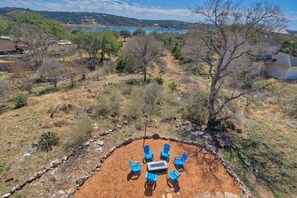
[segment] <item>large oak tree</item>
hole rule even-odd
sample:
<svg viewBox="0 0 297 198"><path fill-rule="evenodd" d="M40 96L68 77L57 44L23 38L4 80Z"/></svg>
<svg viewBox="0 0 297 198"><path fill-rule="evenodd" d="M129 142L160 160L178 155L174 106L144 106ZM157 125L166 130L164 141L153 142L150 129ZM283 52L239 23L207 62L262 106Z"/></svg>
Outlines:
<svg viewBox="0 0 297 198"><path fill-rule="evenodd" d="M240 1L224 0L205 0L204 6L191 9L194 13L205 19L205 23L211 25L202 27L196 32L190 33L186 41L186 54L190 54L191 58L200 66L207 66L208 70L203 74L209 76L210 80L209 96L208 101L208 128L214 128L222 120L227 118L222 116L222 112L227 105L232 101L240 97L262 89L270 85L270 83L266 81L261 72L262 67L262 63L256 60L264 45L257 45L263 36L268 36L270 31L274 31L278 28L282 28L286 20L281 12L279 6L267 1L259 1L246 8Z"/></svg>

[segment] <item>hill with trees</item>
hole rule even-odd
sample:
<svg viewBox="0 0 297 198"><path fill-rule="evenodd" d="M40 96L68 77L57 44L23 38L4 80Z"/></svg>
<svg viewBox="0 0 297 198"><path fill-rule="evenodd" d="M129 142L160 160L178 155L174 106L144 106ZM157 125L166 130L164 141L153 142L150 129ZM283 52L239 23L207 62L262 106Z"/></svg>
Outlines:
<svg viewBox="0 0 297 198"><path fill-rule="evenodd" d="M178 29L186 29L190 28L193 24L188 22L172 20L147 20L131 18L102 13L86 12L62 12L54 11L56 12L50 11L34 11L29 9L19 8L11 8L5 7L7 8L0 8L0 16L7 16L11 12L37 12L43 16L49 19L53 19L65 24L81 24L81 20L84 19L93 18L97 24L109 26L115 26L138 27L151 27L157 24L159 28Z"/></svg>

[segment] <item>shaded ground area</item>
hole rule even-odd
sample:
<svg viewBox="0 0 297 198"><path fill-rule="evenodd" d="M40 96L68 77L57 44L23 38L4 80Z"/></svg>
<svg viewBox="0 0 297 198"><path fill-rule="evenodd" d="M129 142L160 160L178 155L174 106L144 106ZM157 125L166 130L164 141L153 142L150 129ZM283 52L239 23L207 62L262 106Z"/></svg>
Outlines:
<svg viewBox="0 0 297 198"><path fill-rule="evenodd" d="M103 164L99 172L89 179L85 183L75 195L76 198L91 197L144 197L148 196L155 197L160 197L170 192L175 195L171 188L173 186L167 184L166 175L167 174L159 175L156 186L153 190L145 187L145 182L146 164L142 162L143 156L143 145L148 143L155 154L154 160L159 161L160 150L166 142L171 145L171 158L168 164L168 171L174 170L173 160L176 155L180 155L184 152L188 152L189 156L185 166L185 170L181 172L182 175L179 179L179 196L184 197L192 197L197 194L203 194L208 191L211 194L217 192L224 193L226 192L235 194L239 196L241 192L239 188L220 162L214 159L214 156L201 149L194 146L177 143L169 141L159 140L138 140L126 146L116 150ZM128 160L139 161L141 164L142 173L138 179L135 175L132 179L129 174L130 170L128 164Z"/></svg>

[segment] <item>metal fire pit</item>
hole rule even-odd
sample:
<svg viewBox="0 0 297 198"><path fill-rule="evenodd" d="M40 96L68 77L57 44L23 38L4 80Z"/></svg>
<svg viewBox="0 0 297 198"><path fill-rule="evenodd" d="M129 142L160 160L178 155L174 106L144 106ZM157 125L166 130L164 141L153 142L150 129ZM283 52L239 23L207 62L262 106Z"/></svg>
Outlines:
<svg viewBox="0 0 297 198"><path fill-rule="evenodd" d="M167 171L168 167L167 162L165 161L158 161L154 162L148 162L147 165L148 171L151 172L166 171Z"/></svg>

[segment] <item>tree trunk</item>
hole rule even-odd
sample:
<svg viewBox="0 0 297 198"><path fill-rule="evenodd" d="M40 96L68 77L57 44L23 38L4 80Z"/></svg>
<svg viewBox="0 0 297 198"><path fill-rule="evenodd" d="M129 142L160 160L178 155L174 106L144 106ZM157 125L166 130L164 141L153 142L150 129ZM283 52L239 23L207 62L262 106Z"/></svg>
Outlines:
<svg viewBox="0 0 297 198"><path fill-rule="evenodd" d="M145 83L147 79L147 69L145 65L143 73L144 75L144 79L143 83Z"/></svg>
<svg viewBox="0 0 297 198"><path fill-rule="evenodd" d="M74 87L74 78L72 76L70 79L71 84L70 87Z"/></svg>
<svg viewBox="0 0 297 198"><path fill-rule="evenodd" d="M102 64L104 60L104 53L102 51L100 54L100 64Z"/></svg>
<svg viewBox="0 0 297 198"><path fill-rule="evenodd" d="M53 84L55 89L57 90L57 81L55 80L53 80Z"/></svg>
<svg viewBox="0 0 297 198"><path fill-rule="evenodd" d="M85 80L86 78L85 72L84 74L83 72L81 80Z"/></svg>
<svg viewBox="0 0 297 198"><path fill-rule="evenodd" d="M216 95L218 95L214 92L216 91L215 89L217 81L217 80L214 79L211 84L211 86L209 96L208 113L209 114L208 117L207 128L212 129L217 125L217 116L215 111L215 107Z"/></svg>

